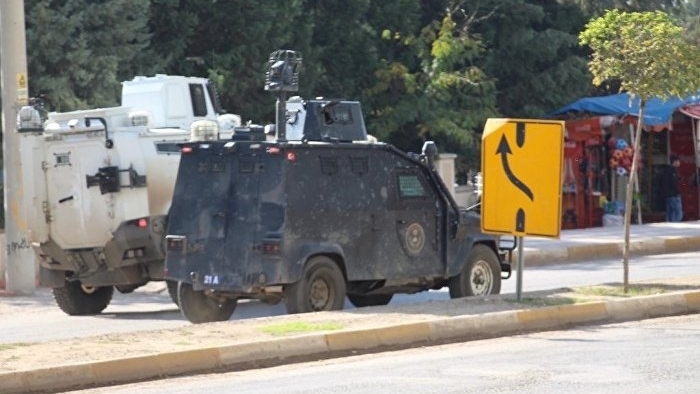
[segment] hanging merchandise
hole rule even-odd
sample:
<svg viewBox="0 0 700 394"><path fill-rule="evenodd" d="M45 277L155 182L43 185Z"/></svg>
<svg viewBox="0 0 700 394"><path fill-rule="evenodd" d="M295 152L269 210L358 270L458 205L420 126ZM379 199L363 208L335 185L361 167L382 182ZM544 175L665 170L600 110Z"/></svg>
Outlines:
<svg viewBox="0 0 700 394"><path fill-rule="evenodd" d="M608 168L607 163L608 158L603 152L603 129L604 123L609 125L611 120L598 117L588 119L567 120L566 125L563 176L562 217L562 228L582 228L602 225L602 210L598 205L601 189Z"/></svg>
<svg viewBox="0 0 700 394"><path fill-rule="evenodd" d="M616 142L616 149L621 151L628 147L627 142L623 139L618 139Z"/></svg>
<svg viewBox="0 0 700 394"><path fill-rule="evenodd" d="M611 149L610 154L609 165L611 170L616 171L617 174L621 176L627 176L631 171L634 155L634 147L628 144L624 139L612 137L608 140L608 145ZM641 162L638 158L638 168L641 164Z"/></svg>

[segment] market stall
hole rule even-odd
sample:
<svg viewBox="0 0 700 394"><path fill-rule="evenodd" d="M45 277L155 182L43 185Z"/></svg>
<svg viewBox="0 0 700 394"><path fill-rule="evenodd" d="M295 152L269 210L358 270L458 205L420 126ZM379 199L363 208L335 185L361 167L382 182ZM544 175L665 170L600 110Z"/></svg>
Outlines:
<svg viewBox="0 0 700 394"><path fill-rule="evenodd" d="M597 117L583 120L570 120L565 122L564 159L562 201L562 229L594 227L602 225L602 210L599 204L602 191L607 189L607 185L604 179L602 150L603 138L604 134L602 124L606 123L606 118Z"/></svg>
<svg viewBox="0 0 700 394"><path fill-rule="evenodd" d="M684 206L684 220L698 220L700 208L698 196L698 162L699 164L697 123L700 118L700 105L695 102L696 98L662 100L652 99L646 104L644 114L644 130L640 150L639 170L635 179L629 179L629 172L631 168L634 136L639 112L639 100L632 100L626 93L608 96L583 98L547 116L566 120L564 177L562 195L562 228L577 228L597 226L613 223L602 219L621 215L626 196L625 189L628 182L635 182L636 196L632 218L634 223L656 222L665 220L664 203L655 184L659 170L668 163L669 154L678 154L681 158L681 193Z"/></svg>

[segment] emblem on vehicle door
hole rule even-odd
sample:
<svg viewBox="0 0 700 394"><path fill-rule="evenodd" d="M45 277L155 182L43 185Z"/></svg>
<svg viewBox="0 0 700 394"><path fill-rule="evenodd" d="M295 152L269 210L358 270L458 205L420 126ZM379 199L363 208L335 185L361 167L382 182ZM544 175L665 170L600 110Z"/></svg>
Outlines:
<svg viewBox="0 0 700 394"><path fill-rule="evenodd" d="M411 256L416 256L420 254L424 247L426 238L424 229L422 225L418 223L412 223L403 230L403 244L407 254Z"/></svg>

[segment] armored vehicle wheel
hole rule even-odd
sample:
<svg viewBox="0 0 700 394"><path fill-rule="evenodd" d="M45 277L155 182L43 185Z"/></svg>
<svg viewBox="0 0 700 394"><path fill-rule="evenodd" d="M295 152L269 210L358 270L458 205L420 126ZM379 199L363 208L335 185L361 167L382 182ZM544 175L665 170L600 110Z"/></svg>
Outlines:
<svg viewBox="0 0 700 394"><path fill-rule="evenodd" d="M114 291L113 286L96 287L86 286L78 281L71 281L65 280L65 287L52 288L54 298L61 310L70 315L92 315L101 313L109 304L112 298Z"/></svg>
<svg viewBox="0 0 700 394"><path fill-rule="evenodd" d="M291 314L318 311L343 310L345 298L346 284L343 275L336 263L331 259L325 256L318 256L309 260L305 267L302 279L285 287L284 293L285 295L287 312Z"/></svg>
<svg viewBox="0 0 700 394"><path fill-rule="evenodd" d="M451 298L455 298L469 296L484 296L490 294L500 294L501 282L500 264L497 256L493 250L485 245L478 244L473 246L466 263L459 274L449 280L449 293Z"/></svg>
<svg viewBox="0 0 700 394"><path fill-rule="evenodd" d="M179 282L170 280L165 280L169 296L174 303L179 306L178 295L178 283Z"/></svg>
<svg viewBox="0 0 700 394"><path fill-rule="evenodd" d="M233 313L237 305L237 299L226 299L222 303L212 297L207 296L204 291L195 291L190 283L179 282L178 287L178 299L180 308L183 315L191 322L195 324L228 320Z"/></svg>
<svg viewBox="0 0 700 394"><path fill-rule="evenodd" d="M386 294L366 295L348 294L347 296L349 300L355 307L360 307L375 306L387 305L391 300L394 294Z"/></svg>

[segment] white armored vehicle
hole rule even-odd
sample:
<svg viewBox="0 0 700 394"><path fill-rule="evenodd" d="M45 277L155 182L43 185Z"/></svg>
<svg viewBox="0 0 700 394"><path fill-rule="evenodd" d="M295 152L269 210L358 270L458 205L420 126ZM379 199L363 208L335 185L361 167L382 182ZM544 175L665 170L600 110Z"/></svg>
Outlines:
<svg viewBox="0 0 700 394"><path fill-rule="evenodd" d="M164 257L163 244L166 216L170 206L181 153L176 144L192 140L217 139L220 133L230 136L234 126L241 125L238 115L222 115L215 90L208 79L177 76L157 75L153 77L138 77L122 84L122 106L61 113L49 113L41 132L25 133L22 145L23 162L30 167L23 182L25 189L34 195L29 213L28 224L32 244L40 259L40 284L53 289L55 299L61 309L71 315L97 314L105 309L110 302L115 288L122 293L127 293L153 280L164 280Z"/></svg>

